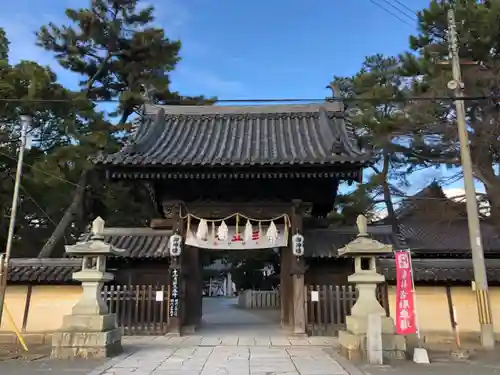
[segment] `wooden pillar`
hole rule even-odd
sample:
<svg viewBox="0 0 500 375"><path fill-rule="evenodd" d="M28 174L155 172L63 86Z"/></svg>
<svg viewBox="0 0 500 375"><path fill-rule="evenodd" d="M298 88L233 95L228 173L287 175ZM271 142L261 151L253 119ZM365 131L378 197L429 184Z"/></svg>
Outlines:
<svg viewBox="0 0 500 375"><path fill-rule="evenodd" d="M293 306L292 308L293 312L293 334L302 335L306 333L305 310L305 282L304 284L305 266L303 260L296 257L293 257L292 253L292 263L291 267L293 298L292 296ZM302 232L303 227L302 223L303 209L300 201L293 201L292 212L290 219L291 219L291 235ZM304 246L308 246L306 242Z"/></svg>
<svg viewBox="0 0 500 375"><path fill-rule="evenodd" d="M286 274L286 280L285 280L287 287L286 289L287 291L286 297L288 314L288 327L293 330L294 313L293 306L293 284L292 269L294 260L291 248L291 242L286 250L287 265Z"/></svg>
<svg viewBox="0 0 500 375"><path fill-rule="evenodd" d="M172 334L181 334L181 330L184 319L185 310L185 286L183 274L183 260L185 248L183 248L183 252L180 257L171 257L169 269L169 282L170 286L169 305L168 315L169 313L168 332ZM183 221L181 217L181 212L182 204L178 201L163 202L164 213L169 222L174 233L184 236L184 228Z"/></svg>
<svg viewBox="0 0 500 375"><path fill-rule="evenodd" d="M290 265L291 261L290 252L291 252L290 247L281 249L280 266L280 292L281 314L281 328L289 328L291 325L290 313L291 313L290 292L291 286L289 282L291 278L290 273Z"/></svg>
<svg viewBox="0 0 500 375"><path fill-rule="evenodd" d="M168 325L167 332L171 334L176 334L180 335L181 331L182 313L182 290L183 286L181 280L182 279L181 274L180 260L176 257L171 260L169 271L169 297Z"/></svg>
<svg viewBox="0 0 500 375"><path fill-rule="evenodd" d="M293 333L296 334L301 335L306 333L305 308L305 299L304 266L303 261L302 259L296 260L295 265L296 269L292 271L294 273L293 278L293 309L294 313L293 315L294 319L293 324Z"/></svg>
<svg viewBox="0 0 500 375"><path fill-rule="evenodd" d="M183 273L186 287L185 304L186 315L185 316L184 326L186 333L194 333L201 320L201 296L202 292L200 287L201 281L201 273L200 266L199 249L195 247L186 246L184 250L183 259Z"/></svg>

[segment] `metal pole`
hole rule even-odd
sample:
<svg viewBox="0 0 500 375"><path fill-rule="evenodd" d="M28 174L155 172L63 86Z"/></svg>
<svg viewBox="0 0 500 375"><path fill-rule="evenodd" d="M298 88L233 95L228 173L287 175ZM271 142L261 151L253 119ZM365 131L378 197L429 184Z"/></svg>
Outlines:
<svg viewBox="0 0 500 375"><path fill-rule="evenodd" d="M484 255L483 251L477 202L469 144L466 121L465 106L463 98L464 85L462 81L454 10L450 9L448 12L448 31L450 55L452 64L453 80L448 83L448 88L454 90L457 100L455 100L457 122L460 147L461 162L463 170L470 244L472 252L472 258L475 282L476 284L476 297L478 312L481 334L481 345L485 348L494 348L495 344L495 338L493 326Z"/></svg>
<svg viewBox="0 0 500 375"><path fill-rule="evenodd" d="M9 227L5 255L3 258L3 263L0 268L3 272L0 276L0 326L1 326L7 283L9 267L9 261L11 256L15 227L19 193L25 147L26 147L27 131L31 124L32 116L22 115L20 116L21 122L21 141L18 154L18 158L12 202Z"/></svg>

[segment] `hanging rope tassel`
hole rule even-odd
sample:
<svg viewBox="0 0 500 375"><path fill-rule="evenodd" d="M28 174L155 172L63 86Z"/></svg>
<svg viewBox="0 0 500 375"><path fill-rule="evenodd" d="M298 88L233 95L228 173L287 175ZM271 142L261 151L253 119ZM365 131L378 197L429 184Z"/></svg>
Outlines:
<svg viewBox="0 0 500 375"><path fill-rule="evenodd" d="M246 242L250 242L253 238L253 229L251 224L249 220L248 219L245 226L244 235L244 241Z"/></svg>
<svg viewBox="0 0 500 375"><path fill-rule="evenodd" d="M187 225L186 232L189 233L190 233L191 223L191 217L189 214L187 217Z"/></svg>
<svg viewBox="0 0 500 375"><path fill-rule="evenodd" d="M238 241L240 240L239 229L239 214L236 214L236 219L235 236L235 240Z"/></svg>
<svg viewBox="0 0 500 375"><path fill-rule="evenodd" d="M217 243L216 239L217 239L216 233L215 222L213 221L211 222L212 232L212 240L215 246Z"/></svg>

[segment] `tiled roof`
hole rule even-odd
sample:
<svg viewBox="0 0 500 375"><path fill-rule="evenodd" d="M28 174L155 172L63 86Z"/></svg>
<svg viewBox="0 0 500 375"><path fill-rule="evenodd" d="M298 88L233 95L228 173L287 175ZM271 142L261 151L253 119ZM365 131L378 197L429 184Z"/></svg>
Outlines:
<svg viewBox="0 0 500 375"><path fill-rule="evenodd" d="M9 282L14 283L24 283L28 282L37 283L52 283L59 284L72 282L72 273L81 269L81 259L47 258L21 259L15 258L10 260L9 275ZM414 258L412 262L416 282L469 282L474 280L472 262L470 259L422 259ZM379 264L379 271L385 275L388 281L394 282L396 278L394 259L380 259ZM491 282L500 282L500 260L496 259L487 259L486 264L488 280Z"/></svg>
<svg viewBox="0 0 500 375"><path fill-rule="evenodd" d="M438 253L451 253L470 252L470 245L468 231L468 224L466 219L450 221L435 222L433 221L424 221L420 220L404 220L400 225L400 230L410 248L414 251L422 250L429 254L433 252ZM481 232L483 247L485 253L492 253L497 252L500 256L500 238L495 228L485 223L481 223Z"/></svg>
<svg viewBox="0 0 500 375"><path fill-rule="evenodd" d="M474 273L471 259L423 259L413 258L412 263L414 273L415 281L424 282L469 282L474 280ZM383 273L388 281L394 282L396 279L396 275L394 259L381 259L379 263L379 272ZM492 282L500 282L500 260L496 259L487 259L486 264L488 280Z"/></svg>
<svg viewBox="0 0 500 375"><path fill-rule="evenodd" d="M353 128L344 117L343 109L341 103L324 103L320 104L257 106L150 106L146 119L136 130L134 141L119 152L96 159L95 163L125 166L178 166L237 166L294 165L298 164L315 165L346 163L363 163L370 160L370 153L360 147Z"/></svg>
<svg viewBox="0 0 500 375"><path fill-rule="evenodd" d="M148 228L105 228L104 235L104 241L120 249L124 249L128 251L125 257L130 258L163 258L168 257L169 253L168 248L168 240L173 231L167 230L163 230ZM80 241L90 240L91 234L85 234L80 237Z"/></svg>
<svg viewBox="0 0 500 375"><path fill-rule="evenodd" d="M26 259L12 258L10 262L8 277L8 281L14 283L30 282L35 283L54 283L59 284L72 282L72 273L81 269L81 259L47 258L38 258Z"/></svg>
<svg viewBox="0 0 500 375"><path fill-rule="evenodd" d="M315 229L304 231L305 253L304 257L317 258L334 258L338 256L338 250L355 239L358 233L357 229L353 228L340 228L336 229ZM367 228L372 239L376 240L382 243L394 245L390 226L380 226L378 227Z"/></svg>
<svg viewBox="0 0 500 375"><path fill-rule="evenodd" d="M428 222L430 220L438 222L443 221L448 221L467 218L466 207L465 202L462 202L447 198L441 190L442 196L436 188L432 186L423 190L418 194L414 196L406 198L401 205L396 211L396 216L400 222L405 220L418 218Z"/></svg>

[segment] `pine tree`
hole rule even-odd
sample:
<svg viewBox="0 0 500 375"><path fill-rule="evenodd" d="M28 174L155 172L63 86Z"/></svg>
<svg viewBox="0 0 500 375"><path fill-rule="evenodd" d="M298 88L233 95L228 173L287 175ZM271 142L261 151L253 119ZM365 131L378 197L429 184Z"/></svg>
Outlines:
<svg viewBox="0 0 500 375"><path fill-rule="evenodd" d="M139 0L92 0L89 8L77 9L67 9L66 14L71 23L67 26L58 26L52 23L42 27L38 33L38 45L54 53L62 67L85 77L80 83L82 90L89 99L96 100L120 99L120 124L125 124L136 107L142 103L141 92L142 85L153 85L158 91L157 95L169 96L169 74L180 59L179 54L181 45L180 41L171 41L165 34L163 29L151 26L154 20L154 8L150 6L142 9L139 6Z"/></svg>
<svg viewBox="0 0 500 375"><path fill-rule="evenodd" d="M471 0L449 1L433 0L427 8L418 13L419 25L419 33L410 39L411 48L419 54L409 53L403 56L406 75L414 78L413 83L414 95L424 97L453 96L446 84L451 80L451 71L449 62L447 28L447 11L451 5L455 8L462 72L466 97L473 97L478 99L465 101L469 133L470 147L475 177L484 184L491 207L491 214L495 222L500 224L500 175L497 167L500 155L500 145L498 141L500 136L498 96L500 92L500 33L500 2ZM416 134L421 140L419 147L414 147L414 152L420 159L459 167L459 150L454 105L452 101L436 101L412 103L411 118L416 128L421 128L426 131Z"/></svg>

